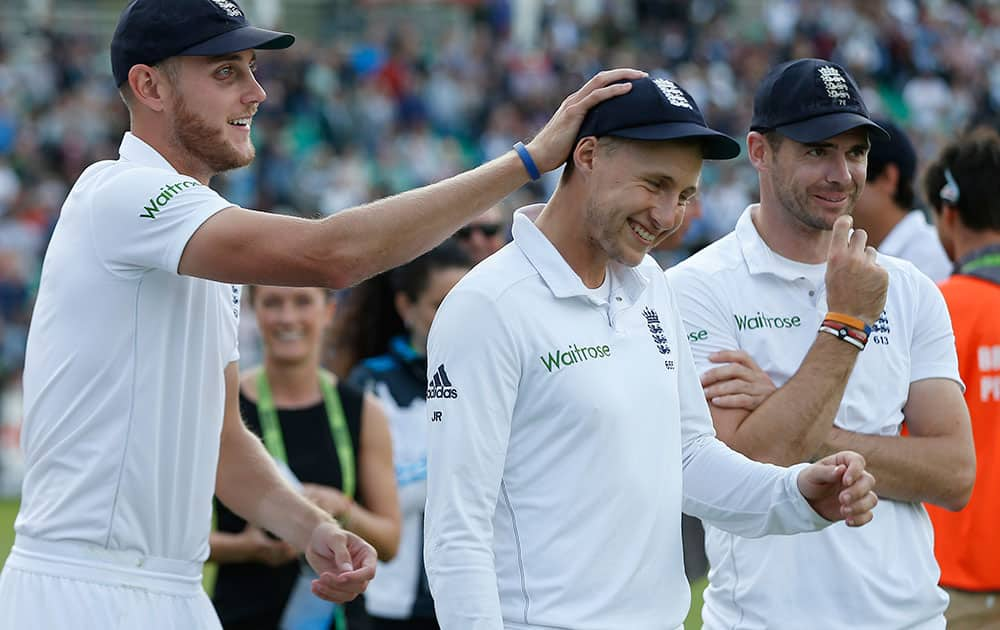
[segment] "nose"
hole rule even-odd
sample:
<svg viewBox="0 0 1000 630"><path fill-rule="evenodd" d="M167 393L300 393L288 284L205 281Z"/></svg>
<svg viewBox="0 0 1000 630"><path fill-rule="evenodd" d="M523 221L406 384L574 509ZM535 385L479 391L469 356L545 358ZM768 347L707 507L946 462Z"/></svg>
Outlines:
<svg viewBox="0 0 1000 630"><path fill-rule="evenodd" d="M826 180L831 183L842 184L848 184L851 180L851 176L848 161L844 156L837 155L831 158L826 174Z"/></svg>
<svg viewBox="0 0 1000 630"><path fill-rule="evenodd" d="M255 76L250 75L248 89L243 99L243 102L248 104L253 103L260 103L266 100L266 92L257 80Z"/></svg>
<svg viewBox="0 0 1000 630"><path fill-rule="evenodd" d="M680 203L679 195L673 194L669 195L662 195L650 213L650 217L654 228L659 230L672 229L679 218L682 218L683 207Z"/></svg>
<svg viewBox="0 0 1000 630"><path fill-rule="evenodd" d="M281 323L288 323L294 320L295 314L295 309L293 305L288 303L282 303L277 312L277 320Z"/></svg>

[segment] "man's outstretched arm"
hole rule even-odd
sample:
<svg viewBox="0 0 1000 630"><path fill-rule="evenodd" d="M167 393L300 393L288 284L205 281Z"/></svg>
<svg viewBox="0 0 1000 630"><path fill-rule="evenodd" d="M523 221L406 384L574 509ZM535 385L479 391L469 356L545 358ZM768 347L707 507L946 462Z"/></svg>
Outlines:
<svg viewBox="0 0 1000 630"><path fill-rule="evenodd" d="M516 152L511 151L487 164L437 183L345 211L319 221L288 217L231 207L222 210L205 221L188 241L177 271L182 274L233 283L342 288L410 260L444 240L458 228L527 182L530 177ZM565 99L550 121L526 147L540 171L547 172L561 165L570 153L584 115L595 104L628 91L632 84L614 82L644 76L639 70L620 69L601 72Z"/></svg>

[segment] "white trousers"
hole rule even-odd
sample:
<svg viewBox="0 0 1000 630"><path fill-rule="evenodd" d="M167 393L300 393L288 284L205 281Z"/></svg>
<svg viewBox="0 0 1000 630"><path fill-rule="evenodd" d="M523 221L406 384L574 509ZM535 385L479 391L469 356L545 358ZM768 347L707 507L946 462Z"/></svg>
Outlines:
<svg viewBox="0 0 1000 630"><path fill-rule="evenodd" d="M134 554L104 550L95 546L72 543L53 543L18 536L0 576L0 629L92 630L221 630L221 625L210 601L201 586L201 565L156 558L141 558Z"/></svg>

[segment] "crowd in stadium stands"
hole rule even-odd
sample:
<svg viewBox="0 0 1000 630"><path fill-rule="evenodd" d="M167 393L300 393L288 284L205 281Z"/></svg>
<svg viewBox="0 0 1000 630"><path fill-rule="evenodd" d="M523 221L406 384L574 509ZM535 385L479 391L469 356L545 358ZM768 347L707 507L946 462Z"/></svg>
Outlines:
<svg viewBox="0 0 1000 630"><path fill-rule="evenodd" d="M466 18L430 30L411 24L369 22L357 32L323 41L303 41L277 56L262 52L259 77L269 96L253 123L259 156L252 166L214 180L226 197L246 207L266 207L306 215L325 214L445 177L509 150L514 141L531 136L564 96L602 67L631 66L676 79L690 91L713 126L740 138L746 134L754 86L772 63L795 57L821 57L841 62L860 81L873 114L895 120L910 133L921 162L931 159L946 138L977 123L997 124L1000 109L1000 6L986 0L889 0L879 3L845 0L787 0L765 3L707 0L695 2L539 2L535 31L520 29L515 7L531 4L486 0L463 4ZM0 31L0 367L5 381L16 385L42 253L68 188L90 161L114 157L128 117L110 77L106 36L80 36L36 26ZM754 172L744 158L732 163L706 163L701 186L703 213L687 234L684 247L695 247L725 235L754 194ZM518 192L510 207L548 196L559 174L552 174Z"/></svg>

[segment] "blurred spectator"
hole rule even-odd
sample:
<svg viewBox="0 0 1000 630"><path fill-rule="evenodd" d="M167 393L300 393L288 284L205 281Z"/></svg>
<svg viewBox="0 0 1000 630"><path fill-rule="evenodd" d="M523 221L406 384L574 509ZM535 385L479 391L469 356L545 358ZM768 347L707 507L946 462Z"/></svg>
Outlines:
<svg viewBox="0 0 1000 630"><path fill-rule="evenodd" d="M283 465L309 499L336 518L341 526L360 535L374 546L382 559L392 558L398 549L400 521L387 419L380 405L354 387L339 382L319 366L324 333L333 317L334 307L325 289L306 287L254 287L248 288L248 300L255 311L264 348L263 363L242 374L239 391L240 414L250 429L262 439L268 453ZM362 598L341 608L310 594L310 582L317 576L308 565L300 561L294 548L234 514L216 498L217 530L210 535L210 559L220 564L213 601L223 626L228 629L300 627L289 620L306 614L296 603L307 602L326 622L314 627L334 627L344 630L369 629Z"/></svg>
<svg viewBox="0 0 1000 630"><path fill-rule="evenodd" d="M499 204L489 209L477 218L471 221L457 231L453 238L471 260L473 264L477 264L503 247L508 241L508 231L506 223L506 213Z"/></svg>
<svg viewBox="0 0 1000 630"><path fill-rule="evenodd" d="M892 136L887 140L877 136L872 137L867 169L866 184L854 209L855 227L863 229L868 233L868 244L877 248L881 253L907 259L937 283L950 276L951 265L940 243L936 230L928 222L923 212L915 209L915 176L917 168L917 155L905 132L890 121L876 120Z"/></svg>
<svg viewBox="0 0 1000 630"><path fill-rule="evenodd" d="M960 512L950 512L934 505L926 505L935 529L935 553L941 568L940 583L949 592L950 602L946 614L949 630L968 630L1000 627L1000 539L995 535L1000 502L1000 324L996 314L1000 308L1000 178L1000 138L994 130L982 129L949 144L928 168L923 181L925 193L933 209L943 244L958 268L955 274L940 285L952 318L962 380L966 385L965 398L970 411L977 460L976 481L969 504Z"/></svg>

